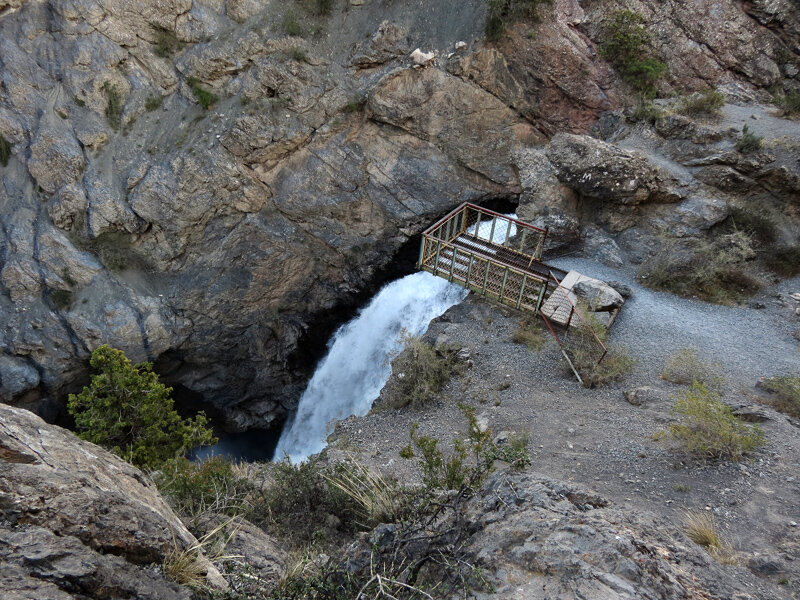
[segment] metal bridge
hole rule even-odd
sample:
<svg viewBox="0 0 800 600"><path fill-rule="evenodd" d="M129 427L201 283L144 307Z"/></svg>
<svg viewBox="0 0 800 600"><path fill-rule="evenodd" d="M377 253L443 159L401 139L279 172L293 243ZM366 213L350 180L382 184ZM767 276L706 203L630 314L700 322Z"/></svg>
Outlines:
<svg viewBox="0 0 800 600"><path fill-rule="evenodd" d="M589 278L575 271L568 272L542 262L541 257L548 231L508 216L465 202L423 232L418 263L418 268L463 286L478 294L524 312L540 316L560 346L575 375L581 380L570 358L578 348L570 345L579 343L581 352L589 352L600 363L607 353L606 347L594 331L587 316L579 307L572 286L579 281Z"/></svg>

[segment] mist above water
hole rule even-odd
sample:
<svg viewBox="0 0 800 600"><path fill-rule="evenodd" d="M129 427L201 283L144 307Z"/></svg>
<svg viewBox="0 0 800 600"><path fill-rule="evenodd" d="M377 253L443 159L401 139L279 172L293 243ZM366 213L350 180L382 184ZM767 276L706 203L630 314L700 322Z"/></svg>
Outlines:
<svg viewBox="0 0 800 600"><path fill-rule="evenodd" d="M402 350L404 335L419 336L426 331L431 321L465 298L468 290L425 272L418 272L386 285L357 316L340 328L331 339L327 356L321 361L300 400L296 414L283 430L273 458L279 460L286 456L293 462L297 463L324 449L333 421L367 413L391 374L390 360Z"/></svg>

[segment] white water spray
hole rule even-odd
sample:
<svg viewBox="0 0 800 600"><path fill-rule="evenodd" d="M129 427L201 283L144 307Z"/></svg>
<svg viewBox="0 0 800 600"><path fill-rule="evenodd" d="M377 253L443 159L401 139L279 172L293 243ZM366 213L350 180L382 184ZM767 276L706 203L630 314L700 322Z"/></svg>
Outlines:
<svg viewBox="0 0 800 600"><path fill-rule="evenodd" d="M299 462L324 449L332 422L349 416L366 414L391 374L390 359L402 350L404 334L419 336L426 331L431 321L465 298L468 293L466 289L425 272L418 272L386 285L357 316L338 330L332 338L327 356L321 361L301 398L294 418L284 429L274 455L279 460L287 454L292 462Z"/></svg>

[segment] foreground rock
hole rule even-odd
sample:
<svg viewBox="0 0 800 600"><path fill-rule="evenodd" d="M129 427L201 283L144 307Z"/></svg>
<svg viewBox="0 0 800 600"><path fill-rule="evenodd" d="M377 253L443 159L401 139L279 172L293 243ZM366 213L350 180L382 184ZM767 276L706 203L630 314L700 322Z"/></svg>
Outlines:
<svg viewBox="0 0 800 600"><path fill-rule="evenodd" d="M48 425L30 412L0 404L0 565L0 586L4 598L68 598L74 593L84 598L133 597L155 599L189 598L189 594L179 586L164 580L159 567L168 553L175 548L184 549L198 543L161 497L155 487L141 472L112 454L58 427ZM204 561L209 584L224 587L224 582L214 567Z"/></svg>

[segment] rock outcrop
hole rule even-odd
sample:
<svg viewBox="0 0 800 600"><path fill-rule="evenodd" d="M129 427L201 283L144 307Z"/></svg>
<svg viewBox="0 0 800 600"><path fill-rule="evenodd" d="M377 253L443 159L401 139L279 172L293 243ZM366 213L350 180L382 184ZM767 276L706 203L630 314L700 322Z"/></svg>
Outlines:
<svg viewBox="0 0 800 600"><path fill-rule="evenodd" d="M84 598L134 597L153 599L189 598L189 594L181 587L164 579L158 567L171 550L188 548L198 543L161 497L153 484L138 470L102 448L81 440L65 430L45 423L28 411L0 404L0 561L2 573L0 583L4 598L72 598L74 594ZM218 586L226 585L215 568L205 560L209 583Z"/></svg>

